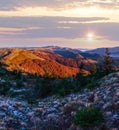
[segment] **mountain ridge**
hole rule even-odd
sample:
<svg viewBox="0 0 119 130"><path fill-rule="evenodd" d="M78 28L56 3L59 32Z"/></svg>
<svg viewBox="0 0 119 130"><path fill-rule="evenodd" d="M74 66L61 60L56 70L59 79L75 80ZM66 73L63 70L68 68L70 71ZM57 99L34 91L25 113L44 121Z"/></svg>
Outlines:
<svg viewBox="0 0 119 130"><path fill-rule="evenodd" d="M103 55L105 54L105 49L108 48L109 50L112 54L117 53L119 54L119 47L118 46L116 47L111 47L107 48L109 47L101 48L99 48L91 50L85 51L91 53L95 53Z"/></svg>
<svg viewBox="0 0 119 130"><path fill-rule="evenodd" d="M32 48L24 48L26 49L20 48L8 48L0 49L0 52L1 62L7 65L7 69L11 71L17 70L18 71L24 72L26 73L37 74L41 76L45 76L46 75L60 77L60 78L65 77L70 77L77 74L80 70L79 67L82 62L84 65L84 74L87 75L91 72L90 71L91 64L95 64L103 58L103 54L98 54L97 50L100 50L100 47L99 49L83 52L79 51L81 50L68 48L62 47L64 48L60 47L54 46L56 47L49 46L51 47ZM112 49L115 50L117 53L118 47L116 47ZM115 58L117 65L118 63L118 58ZM105 48L101 49L101 50L103 50L104 52Z"/></svg>
<svg viewBox="0 0 119 130"><path fill-rule="evenodd" d="M78 53L74 52L76 51L72 49L63 49L61 47L57 53L56 51L52 49L46 48L24 49L14 48L12 49L8 49L8 54L3 56L2 60L1 58L2 63L6 64L8 70L13 71L15 70L30 73L35 74L39 74L40 76L44 76L47 74L50 76L54 75L57 77L70 77L77 74L79 71L79 66L83 61L87 69L83 71L86 75L89 74L88 67L89 69L90 64L93 64L97 62L93 60L88 58L85 58ZM60 54L59 55L59 51L61 52L62 49L63 51L62 52L64 53ZM1 50L2 54L4 54L2 51L4 50ZM5 49L5 54L6 54L6 50ZM69 54L66 56L64 55ZM73 54L73 58L72 56Z"/></svg>

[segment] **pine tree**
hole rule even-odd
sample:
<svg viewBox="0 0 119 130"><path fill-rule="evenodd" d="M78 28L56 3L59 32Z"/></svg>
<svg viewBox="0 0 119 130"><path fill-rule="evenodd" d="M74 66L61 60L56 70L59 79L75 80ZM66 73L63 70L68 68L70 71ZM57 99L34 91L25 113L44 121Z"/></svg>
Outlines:
<svg viewBox="0 0 119 130"><path fill-rule="evenodd" d="M109 55L111 54L108 48L106 48L105 53L105 55L103 59L103 67L102 65L103 72L106 76L107 75L113 71L113 60L111 56Z"/></svg>
<svg viewBox="0 0 119 130"><path fill-rule="evenodd" d="M90 69L91 75L95 75L97 71L97 67L96 64L92 64L91 67L91 71Z"/></svg>
<svg viewBox="0 0 119 130"><path fill-rule="evenodd" d="M87 84L86 80L86 76L83 75L84 67L84 63L81 62L80 66L79 64L79 72L76 76L76 80L77 84L79 87L83 87Z"/></svg>

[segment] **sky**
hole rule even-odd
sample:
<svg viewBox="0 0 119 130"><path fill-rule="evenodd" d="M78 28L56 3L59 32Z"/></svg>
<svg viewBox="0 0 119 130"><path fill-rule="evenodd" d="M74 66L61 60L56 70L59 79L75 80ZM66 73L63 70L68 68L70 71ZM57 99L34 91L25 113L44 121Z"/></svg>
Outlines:
<svg viewBox="0 0 119 130"><path fill-rule="evenodd" d="M119 0L1 0L0 3L0 47L31 47L54 46L58 46L76 48L86 48L90 49L102 47L112 47L119 46Z"/></svg>

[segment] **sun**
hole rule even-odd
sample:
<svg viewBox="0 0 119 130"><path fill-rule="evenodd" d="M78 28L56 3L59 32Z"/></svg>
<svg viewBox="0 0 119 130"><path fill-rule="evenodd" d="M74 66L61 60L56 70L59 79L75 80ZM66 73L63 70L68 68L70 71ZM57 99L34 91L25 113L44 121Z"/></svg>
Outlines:
<svg viewBox="0 0 119 130"><path fill-rule="evenodd" d="M92 39L94 37L93 33L89 33L88 32L87 37Z"/></svg>
<svg viewBox="0 0 119 130"><path fill-rule="evenodd" d="M87 40L92 42L95 38L93 37L95 37L94 34L95 33L90 32L88 34L87 32L86 38L87 36Z"/></svg>

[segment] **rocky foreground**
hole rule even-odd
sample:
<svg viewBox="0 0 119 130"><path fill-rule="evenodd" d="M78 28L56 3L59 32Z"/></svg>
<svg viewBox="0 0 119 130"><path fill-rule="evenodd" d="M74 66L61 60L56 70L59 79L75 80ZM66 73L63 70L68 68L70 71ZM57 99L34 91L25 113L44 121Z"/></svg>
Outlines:
<svg viewBox="0 0 119 130"><path fill-rule="evenodd" d="M119 72L117 73L111 74L103 78L100 83L100 87L98 87L92 90L84 90L83 92L75 94L71 94L65 97L60 97L60 98L55 96L43 99L38 101L38 105L31 105L27 103L24 101L22 101L8 97L0 97L0 130L82 130L79 126L75 126L72 121L74 115L77 110L84 106L92 106L101 108L104 118L104 122L100 127L96 128L92 128L91 130L119 130Z"/></svg>

